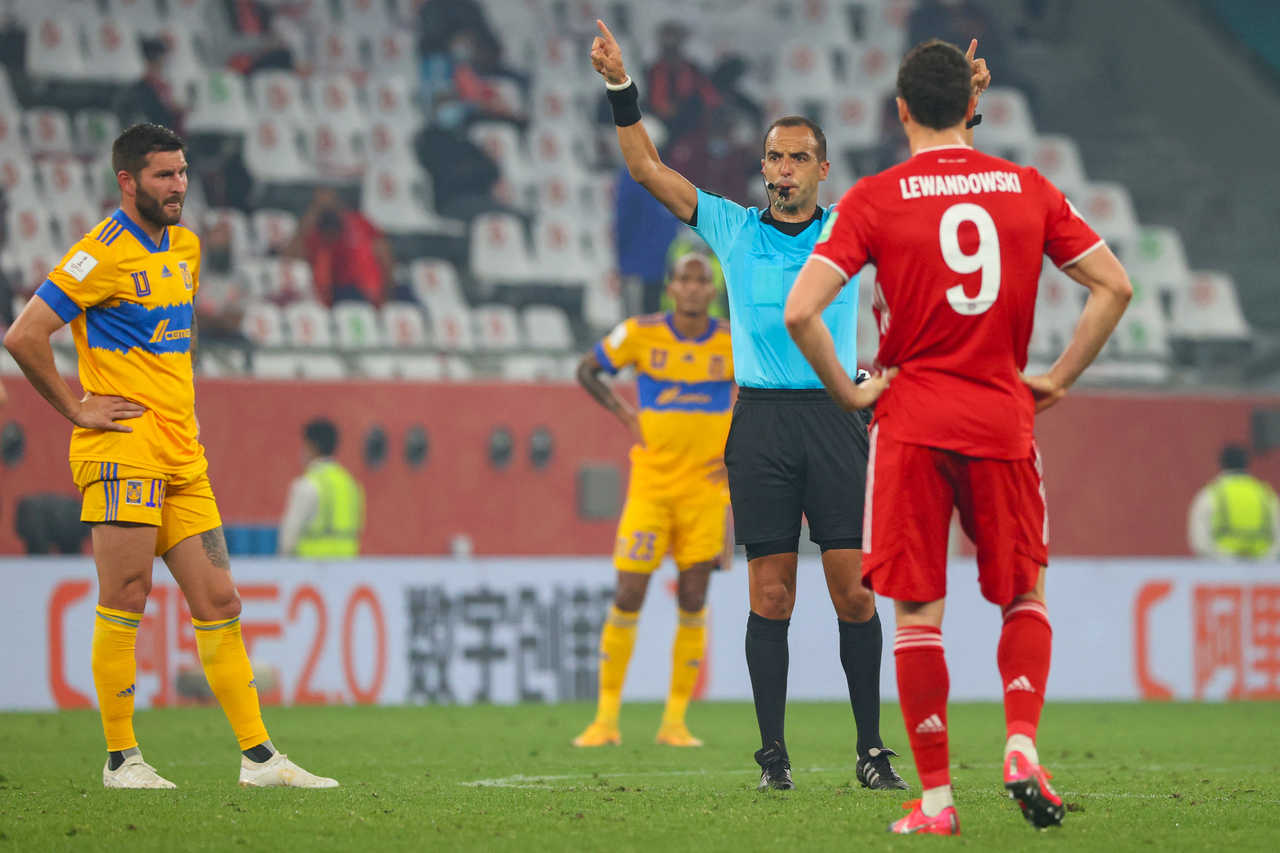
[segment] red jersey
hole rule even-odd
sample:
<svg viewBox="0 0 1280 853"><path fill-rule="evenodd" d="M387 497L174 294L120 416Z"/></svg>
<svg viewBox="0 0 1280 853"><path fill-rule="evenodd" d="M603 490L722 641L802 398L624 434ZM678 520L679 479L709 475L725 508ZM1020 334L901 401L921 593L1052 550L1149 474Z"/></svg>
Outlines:
<svg viewBox="0 0 1280 853"><path fill-rule="evenodd" d="M849 278L866 263L875 263L877 276L874 310L881 338L876 364L901 370L878 402L875 416L881 432L901 442L951 450L969 456L1000 459L1026 459L1033 441L1034 399L1018 375L1025 368L1043 254L1060 267L1070 265L1103 243L1057 188L1035 170L957 145L924 149L902 164L857 182L837 204L812 254Z"/></svg>

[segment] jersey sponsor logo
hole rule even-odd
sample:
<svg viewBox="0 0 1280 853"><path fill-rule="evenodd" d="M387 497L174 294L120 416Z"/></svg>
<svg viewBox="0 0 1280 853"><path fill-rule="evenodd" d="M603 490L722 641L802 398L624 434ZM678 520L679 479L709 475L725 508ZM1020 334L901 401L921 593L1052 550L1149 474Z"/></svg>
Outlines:
<svg viewBox="0 0 1280 853"><path fill-rule="evenodd" d="M170 318L163 318L157 325L149 341L152 344L158 344L164 342L186 339L190 339L191 335L191 329L169 329L170 322Z"/></svg>
<svg viewBox="0 0 1280 853"><path fill-rule="evenodd" d="M710 394L694 392L686 392L679 386L671 386L660 392L655 399L658 406L667 407L677 404L696 405L708 405L713 401Z"/></svg>
<svg viewBox="0 0 1280 853"><path fill-rule="evenodd" d="M899 179L899 186L903 200L935 196L958 195L995 192L1022 193L1020 177L1015 171L987 171L973 174L930 175L914 175Z"/></svg>
<svg viewBox="0 0 1280 853"><path fill-rule="evenodd" d="M129 505L141 506L143 502L143 481L139 480L126 480L125 503Z"/></svg>
<svg viewBox="0 0 1280 853"><path fill-rule="evenodd" d="M831 236L839 214L838 210L833 206L827 219L817 239L816 244L820 244L826 242Z"/></svg>
<svg viewBox="0 0 1280 853"><path fill-rule="evenodd" d="M85 278L98 264L98 260L86 251L80 249L62 267L63 271L78 282L83 282Z"/></svg>

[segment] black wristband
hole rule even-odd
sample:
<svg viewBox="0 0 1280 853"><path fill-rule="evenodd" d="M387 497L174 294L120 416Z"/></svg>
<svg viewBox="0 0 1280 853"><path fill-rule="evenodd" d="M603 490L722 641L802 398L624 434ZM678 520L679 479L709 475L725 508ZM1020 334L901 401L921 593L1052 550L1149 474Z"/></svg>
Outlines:
<svg viewBox="0 0 1280 853"><path fill-rule="evenodd" d="M615 123L619 127L626 127L638 123L641 119L641 114L638 103L638 88L634 82L622 90L607 90L607 95Z"/></svg>

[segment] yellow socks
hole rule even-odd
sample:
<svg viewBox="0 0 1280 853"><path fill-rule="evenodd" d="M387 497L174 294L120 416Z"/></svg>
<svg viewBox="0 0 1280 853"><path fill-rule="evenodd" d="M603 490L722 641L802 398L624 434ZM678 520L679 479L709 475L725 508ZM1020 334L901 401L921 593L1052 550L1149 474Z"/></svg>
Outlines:
<svg viewBox="0 0 1280 853"><path fill-rule="evenodd" d="M137 747L137 742L132 724L134 706L136 665L135 650L138 627L143 614L97 606L92 642L91 665L108 751L120 751Z"/></svg>
<svg viewBox="0 0 1280 853"><path fill-rule="evenodd" d="M599 680L599 694L596 722L614 727L618 724L621 702L621 695L630 659L634 648L638 621L638 612L624 612L613 605L603 627L601 638L601 656Z"/></svg>
<svg viewBox="0 0 1280 853"><path fill-rule="evenodd" d="M231 725L243 751L269 740L261 715L257 691L250 663L242 639L240 621L237 617L229 620L203 621L192 618L198 654L209 684Z"/></svg>
<svg viewBox="0 0 1280 853"><path fill-rule="evenodd" d="M705 650L707 637L706 612L706 608L696 612L688 612L678 608L678 624L673 645L673 664L669 692L663 716L663 725L680 723L684 722L686 711L696 684Z"/></svg>

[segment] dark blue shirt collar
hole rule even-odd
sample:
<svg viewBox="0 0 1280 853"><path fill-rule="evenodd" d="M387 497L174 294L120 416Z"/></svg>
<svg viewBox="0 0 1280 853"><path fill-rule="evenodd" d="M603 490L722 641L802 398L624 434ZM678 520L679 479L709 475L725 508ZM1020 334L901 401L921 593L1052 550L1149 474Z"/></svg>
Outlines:
<svg viewBox="0 0 1280 853"><path fill-rule="evenodd" d="M169 228L165 227L159 246L155 244L149 235L120 208L113 213L111 218L118 222L136 238L142 246L152 253L168 251L169 247Z"/></svg>
<svg viewBox="0 0 1280 853"><path fill-rule="evenodd" d="M681 335L674 322L674 313L668 312L665 317L665 321L668 327L676 338L681 341L690 341L696 343L701 343L706 341L713 335L717 328L718 322L715 317L709 318L708 328L703 334L696 338L690 339Z"/></svg>

